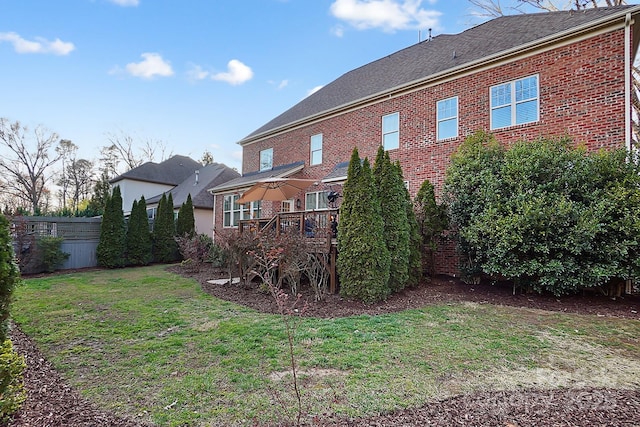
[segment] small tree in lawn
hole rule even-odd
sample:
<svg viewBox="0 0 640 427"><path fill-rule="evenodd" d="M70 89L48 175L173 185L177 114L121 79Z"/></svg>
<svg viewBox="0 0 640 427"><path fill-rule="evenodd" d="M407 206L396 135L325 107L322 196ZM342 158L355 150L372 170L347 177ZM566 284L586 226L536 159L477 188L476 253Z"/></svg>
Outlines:
<svg viewBox="0 0 640 427"><path fill-rule="evenodd" d="M339 225L338 242L338 259L337 266L341 282L341 294L346 297L357 298L369 304L386 298L390 292L388 285L390 256L384 241L384 226L377 193L368 159L363 160L361 167L357 149L354 149L349 167L347 182L343 188L343 202L344 212L341 207L341 221Z"/></svg>
<svg viewBox="0 0 640 427"><path fill-rule="evenodd" d="M378 193L378 197L381 209L380 210L382 216L384 241L389 252L391 262L388 286L393 293L405 288L409 279L409 259L410 255L409 244L409 225L407 217L406 200L405 195L406 189L402 178L401 171L392 164L388 153L381 145L378 150L373 170L374 183Z"/></svg>
<svg viewBox="0 0 640 427"><path fill-rule="evenodd" d="M126 229L122 207L122 199L119 186L115 186L113 193L107 200L104 214L102 220L100 238L96 251L97 260L99 265L108 268L116 268L125 266L126 236Z"/></svg>
<svg viewBox="0 0 640 427"><path fill-rule="evenodd" d="M195 222L192 199L189 193L187 199L181 206L178 213L178 217L176 221L176 234L179 238L187 235L187 237L193 237L195 234Z"/></svg>
<svg viewBox="0 0 640 427"><path fill-rule="evenodd" d="M9 221L0 212L0 346L0 422L6 422L9 416L17 410L26 397L23 386L22 373L26 366L23 358L13 350L11 342L8 338L8 332L9 310L13 292L20 280L20 273L14 257L13 247L9 230Z"/></svg>
<svg viewBox="0 0 640 427"><path fill-rule="evenodd" d="M139 202L134 201L127 231L127 263L131 265L146 265L150 263L152 259L152 246L151 235L149 231L149 224L146 209L146 202L143 195Z"/></svg>

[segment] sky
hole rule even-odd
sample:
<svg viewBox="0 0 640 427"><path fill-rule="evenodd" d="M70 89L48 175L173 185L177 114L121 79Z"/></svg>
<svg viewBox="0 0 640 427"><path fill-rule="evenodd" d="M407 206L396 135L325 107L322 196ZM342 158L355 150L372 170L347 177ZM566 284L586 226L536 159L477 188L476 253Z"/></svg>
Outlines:
<svg viewBox="0 0 640 427"><path fill-rule="evenodd" d="M351 70L425 39L430 27L433 35L458 33L482 21L466 0L0 0L0 117L19 122L33 129L40 126L79 146L78 157L96 161L100 148L110 144L108 139L130 137L138 148L150 140L165 147L165 156L180 154L199 160L205 151L211 152L215 161L241 170L241 148L237 142L311 93Z"/></svg>

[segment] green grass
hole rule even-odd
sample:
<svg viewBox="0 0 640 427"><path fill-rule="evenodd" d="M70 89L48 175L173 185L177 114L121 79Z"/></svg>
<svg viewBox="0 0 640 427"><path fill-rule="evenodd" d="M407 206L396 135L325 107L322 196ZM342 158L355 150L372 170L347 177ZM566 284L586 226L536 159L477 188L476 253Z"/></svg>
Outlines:
<svg viewBox="0 0 640 427"><path fill-rule="evenodd" d="M279 316L264 314L205 295L196 282L153 267L90 272L26 280L16 292L12 317L71 383L98 405L128 417L151 421L161 426L253 425L255 420L264 424L293 415L285 328ZM421 405L430 400L477 390L583 386L640 387L640 322L471 303L434 305L394 314L333 319L303 318L297 329L295 354L300 369L304 409L309 414L332 412L356 417Z"/></svg>

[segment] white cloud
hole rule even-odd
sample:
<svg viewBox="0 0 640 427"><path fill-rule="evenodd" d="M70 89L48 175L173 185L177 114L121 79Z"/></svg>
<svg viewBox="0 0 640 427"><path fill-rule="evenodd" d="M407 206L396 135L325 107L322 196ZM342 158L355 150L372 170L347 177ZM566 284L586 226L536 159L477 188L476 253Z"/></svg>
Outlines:
<svg viewBox="0 0 640 427"><path fill-rule="evenodd" d="M438 19L441 13L434 10L427 10L421 7L424 0L335 0L330 7L331 13L337 18L345 21L354 27L360 30L379 28L387 32L393 32L397 30L408 30L432 28L438 28ZM341 31L335 30L337 35L341 35Z"/></svg>
<svg viewBox="0 0 640 427"><path fill-rule="evenodd" d="M331 29L331 33L337 37L341 38L344 34L344 27L340 26L342 25L337 25Z"/></svg>
<svg viewBox="0 0 640 427"><path fill-rule="evenodd" d="M210 73L202 68L201 66L194 64L190 64L190 68L187 72L188 79L191 81L196 81L203 80L209 77Z"/></svg>
<svg viewBox="0 0 640 427"><path fill-rule="evenodd" d="M143 53L142 55L143 61L136 63L130 63L126 65L126 71L130 74L136 77L140 77L146 79L150 79L158 76L165 77L172 76L174 73L169 62L165 61L158 53Z"/></svg>
<svg viewBox="0 0 640 427"><path fill-rule="evenodd" d="M140 1L138 0L109 0L110 2L123 7L133 6L135 7L139 5Z"/></svg>
<svg viewBox="0 0 640 427"><path fill-rule="evenodd" d="M74 44L69 42L64 42L57 38L53 41L49 41L43 38L36 37L34 41L30 41L23 38L15 32L9 32L7 33L0 33L0 42L5 41L11 43L17 53L24 54L36 53L45 54L52 54L61 56L70 54L75 48Z"/></svg>
<svg viewBox="0 0 640 427"><path fill-rule="evenodd" d="M319 85L307 91L307 97L313 94L323 88L323 85Z"/></svg>
<svg viewBox="0 0 640 427"><path fill-rule="evenodd" d="M240 61L236 59L233 59L227 63L228 71L226 72L222 72L211 75L212 80L224 81L232 85L239 85L244 83L249 80L253 77L253 72L250 67L244 64Z"/></svg>

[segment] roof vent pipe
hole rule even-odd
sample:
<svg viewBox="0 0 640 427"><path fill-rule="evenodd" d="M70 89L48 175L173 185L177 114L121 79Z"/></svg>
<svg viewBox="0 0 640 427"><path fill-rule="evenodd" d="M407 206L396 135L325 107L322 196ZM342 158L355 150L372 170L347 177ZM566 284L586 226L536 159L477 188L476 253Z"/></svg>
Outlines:
<svg viewBox="0 0 640 427"><path fill-rule="evenodd" d="M199 181L199 170L196 170L195 173L195 181L194 185L197 185Z"/></svg>

